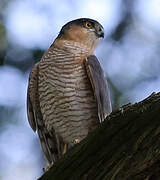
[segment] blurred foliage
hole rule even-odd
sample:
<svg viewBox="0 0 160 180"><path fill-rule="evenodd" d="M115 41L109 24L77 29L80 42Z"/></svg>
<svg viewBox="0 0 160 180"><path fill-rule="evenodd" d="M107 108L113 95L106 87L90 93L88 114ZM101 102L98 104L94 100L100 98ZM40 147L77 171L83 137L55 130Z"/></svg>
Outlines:
<svg viewBox="0 0 160 180"><path fill-rule="evenodd" d="M35 49L37 50L33 50L33 56L36 64L38 61L40 61L41 58L44 52L45 51L43 51L39 49Z"/></svg>
<svg viewBox="0 0 160 180"><path fill-rule="evenodd" d="M10 119L9 123L17 124L15 123L17 123L16 119L12 118L11 119L9 118L12 117L14 117L16 115L18 108L14 107L16 108L12 107L4 106L0 106L0 113L1 117L0 122L0 127L2 127L2 124L7 122L6 121L7 119Z"/></svg>
<svg viewBox="0 0 160 180"><path fill-rule="evenodd" d="M0 66L2 66L4 62L5 53L2 51L0 53Z"/></svg>
<svg viewBox="0 0 160 180"><path fill-rule="evenodd" d="M115 41L119 41L120 43L121 39L125 36L125 33L130 24L132 24L132 19L133 1L128 0L124 0L123 7L124 5L123 10L123 15L121 19L121 20L116 28L112 31L111 35L111 39L113 39Z"/></svg>
<svg viewBox="0 0 160 180"><path fill-rule="evenodd" d="M6 30L3 24L2 23L1 21L0 24L0 40L1 44L0 42L0 48L2 51L7 48L8 41L6 37Z"/></svg>
<svg viewBox="0 0 160 180"><path fill-rule="evenodd" d="M41 49L36 49L30 50L22 48L14 48L16 47L9 49L7 52L5 58L4 56L5 62L5 64L16 67L17 68L23 72L25 72L29 70L30 71L34 64L38 62L41 58L44 52L45 51L39 50Z"/></svg>
<svg viewBox="0 0 160 180"><path fill-rule="evenodd" d="M1 41L0 46L0 65L3 65L4 62L5 52L7 48L7 41L8 43L6 36L6 30L3 24L2 25L2 21L0 17L0 43Z"/></svg>

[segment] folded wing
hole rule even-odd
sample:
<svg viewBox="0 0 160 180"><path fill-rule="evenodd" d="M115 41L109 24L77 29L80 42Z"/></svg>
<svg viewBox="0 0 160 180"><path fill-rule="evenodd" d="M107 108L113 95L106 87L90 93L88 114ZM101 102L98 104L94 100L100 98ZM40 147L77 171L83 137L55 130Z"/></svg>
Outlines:
<svg viewBox="0 0 160 180"><path fill-rule="evenodd" d="M101 123L106 117L107 116L111 113L112 109L111 105L110 94L107 82L107 80L105 77L103 69L102 69L98 60L93 54L85 59L85 64L88 76L90 80L94 93L95 98L97 103L98 109L98 116Z"/></svg>

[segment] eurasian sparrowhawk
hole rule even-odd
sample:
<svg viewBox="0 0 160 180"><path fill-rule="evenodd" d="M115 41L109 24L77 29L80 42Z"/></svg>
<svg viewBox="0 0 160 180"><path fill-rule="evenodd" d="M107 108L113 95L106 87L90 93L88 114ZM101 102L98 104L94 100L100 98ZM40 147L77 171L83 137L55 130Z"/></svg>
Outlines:
<svg viewBox="0 0 160 180"><path fill-rule="evenodd" d="M44 54L41 60L34 66L30 75L27 98L28 119L33 130L38 132L41 145L43 152L50 165L60 158L65 151L69 148L86 137L88 133L97 127L99 123L103 121L107 115L111 112L111 104L108 86L104 73L94 53L94 51L99 42L99 38L104 37L104 30L101 24L94 20L86 18L81 18L69 22L63 26L59 34L49 49Z"/></svg>

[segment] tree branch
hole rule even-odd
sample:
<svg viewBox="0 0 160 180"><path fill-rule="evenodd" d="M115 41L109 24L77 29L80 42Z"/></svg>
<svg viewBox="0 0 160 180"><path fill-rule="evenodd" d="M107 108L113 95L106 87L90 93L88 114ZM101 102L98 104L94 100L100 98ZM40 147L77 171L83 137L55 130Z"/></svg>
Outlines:
<svg viewBox="0 0 160 180"><path fill-rule="evenodd" d="M51 169L42 176L39 180L103 180L101 179L110 180L128 180L132 179L137 180L147 180L152 179L157 180L160 176L160 93L156 93L158 94L153 94L141 102L137 103L133 105L129 104L124 106L119 110L115 112L111 113L103 123L94 131L87 136L87 138L82 141L67 152L60 160L55 163Z"/></svg>

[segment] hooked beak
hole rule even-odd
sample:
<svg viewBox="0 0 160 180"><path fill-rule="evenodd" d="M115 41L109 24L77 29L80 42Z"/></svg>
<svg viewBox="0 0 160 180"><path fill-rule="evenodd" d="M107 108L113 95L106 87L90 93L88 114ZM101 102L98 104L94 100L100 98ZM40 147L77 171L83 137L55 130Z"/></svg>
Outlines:
<svg viewBox="0 0 160 180"><path fill-rule="evenodd" d="M104 31L103 27L98 27L97 32L96 30L96 35L100 38L104 38Z"/></svg>
<svg viewBox="0 0 160 180"><path fill-rule="evenodd" d="M104 38L104 32L99 32L97 33L100 38Z"/></svg>

